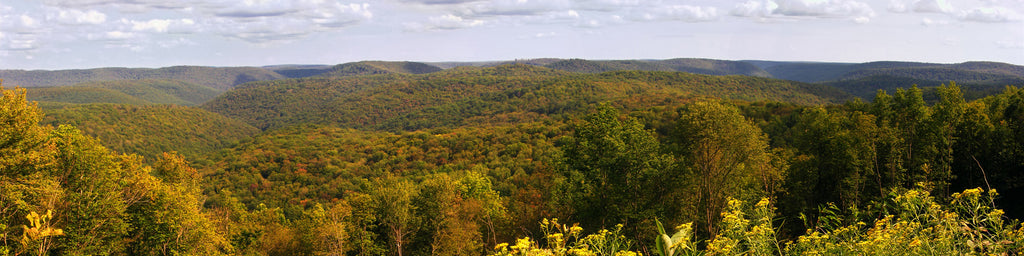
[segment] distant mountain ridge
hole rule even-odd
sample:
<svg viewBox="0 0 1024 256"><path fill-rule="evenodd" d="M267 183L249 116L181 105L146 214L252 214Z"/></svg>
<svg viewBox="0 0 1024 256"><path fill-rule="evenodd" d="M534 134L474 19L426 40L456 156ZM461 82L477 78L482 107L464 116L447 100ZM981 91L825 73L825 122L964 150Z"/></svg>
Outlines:
<svg viewBox="0 0 1024 256"><path fill-rule="evenodd" d="M644 106L697 98L714 98L751 101L768 100L807 104L839 103L850 95L827 86L748 76L714 76L679 72L623 70L594 74L577 73L524 64L509 64L493 67L459 67L437 72L415 75L393 73L368 76L317 77L249 83L236 88L203 105L203 109L241 120L263 130L276 129L304 123L326 124L355 129L413 130L488 122L507 123L579 112L596 103L608 101Z"/></svg>
<svg viewBox="0 0 1024 256"><path fill-rule="evenodd" d="M27 96L29 100L48 102L83 104L84 103L106 103L139 105L154 104L199 105L219 95L220 91L205 86L174 80L120 80L114 81L87 82L70 86L42 87L27 87Z"/></svg>
<svg viewBox="0 0 1024 256"><path fill-rule="evenodd" d="M1005 86L1024 86L1024 66L1003 63L978 61L954 64L890 61L858 63L806 62L782 61L744 60L737 61L693 58L623 60L600 60L539 58L504 61L459 62L364 61L333 65L304 65L300 64L257 67L213 67L179 66L154 69L132 68L108 68L48 71L0 70L0 79L5 79L5 86L38 87L66 86L80 83L125 80L175 80L205 86L222 92L248 82L293 78L358 76L390 74L427 74L469 67L492 67L511 64L529 65L576 73L597 73L619 71L665 71L712 75L738 75L773 78L833 86L867 100L871 100L877 90L892 91L896 88L905 88L915 85L922 87L933 87L954 81L967 89L970 98L981 97L992 93ZM131 103L129 98L110 94L108 101ZM75 88L85 94L100 95L104 90Z"/></svg>
<svg viewBox="0 0 1024 256"><path fill-rule="evenodd" d="M254 81L280 79L286 77L267 69L255 67L211 67L189 66L175 66L155 69L145 68L103 68L47 71L43 70L0 70L0 79L4 79L4 85L10 87L16 86L25 87L42 87L65 86L88 82L127 80L145 80L152 79L175 80L197 84L224 91L239 84Z"/></svg>
<svg viewBox="0 0 1024 256"><path fill-rule="evenodd" d="M402 74L423 74L437 72L443 70L439 67L418 62L397 62L375 61L361 61L336 65L332 67L324 73L317 75L318 76L336 77L343 76L364 75L387 74L395 73Z"/></svg>
<svg viewBox="0 0 1024 256"><path fill-rule="evenodd" d="M574 59L559 61L544 65L549 68L581 73L598 73L612 71L628 70L651 71L674 71L698 74L715 75L743 75L759 77L770 77L771 75L762 69L752 64L736 61L684 58L660 60L615 60L597 61L578 59Z"/></svg>

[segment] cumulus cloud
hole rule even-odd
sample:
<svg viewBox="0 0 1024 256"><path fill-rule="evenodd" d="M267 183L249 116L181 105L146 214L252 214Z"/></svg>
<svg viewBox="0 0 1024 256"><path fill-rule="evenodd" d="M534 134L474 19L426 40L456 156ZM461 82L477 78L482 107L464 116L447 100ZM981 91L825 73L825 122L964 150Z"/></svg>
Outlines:
<svg viewBox="0 0 1024 256"><path fill-rule="evenodd" d="M950 2L946 0L891 0L888 10L892 12L910 12L910 11L922 13L952 13L955 9Z"/></svg>
<svg viewBox="0 0 1024 256"><path fill-rule="evenodd" d="M406 30L411 31L420 31L443 30L449 30L469 28L479 26L484 24L484 21L475 19L469 19L450 14L440 16L430 17L427 22L421 23L406 23Z"/></svg>
<svg viewBox="0 0 1024 256"><path fill-rule="evenodd" d="M157 43L160 47L165 48L172 48L185 45L186 46L198 45L194 42L185 38L176 38L178 39L170 40L162 40Z"/></svg>
<svg viewBox="0 0 1024 256"><path fill-rule="evenodd" d="M416 3L430 5L449 5L467 3L481 1L479 0L402 0L405 2Z"/></svg>
<svg viewBox="0 0 1024 256"><path fill-rule="evenodd" d="M535 38L545 38L558 36L556 32L547 32L545 33L537 33L532 36Z"/></svg>
<svg viewBox="0 0 1024 256"><path fill-rule="evenodd" d="M731 10L730 14L734 16L745 17L764 17L771 16L774 10L778 9L778 5L773 1L769 0L755 1L757 0L752 0L742 3L738 4Z"/></svg>
<svg viewBox="0 0 1024 256"><path fill-rule="evenodd" d="M1022 20L1022 16L1014 10L1003 7L981 7L962 12L958 16L959 19L965 21L979 22L992 23L1013 22Z"/></svg>
<svg viewBox="0 0 1024 256"><path fill-rule="evenodd" d="M673 5L669 6L664 6L643 11L633 18L644 20L670 20L690 22L698 22L714 20L718 18L718 13L716 7L708 7L685 5Z"/></svg>
<svg viewBox="0 0 1024 256"><path fill-rule="evenodd" d="M368 3L350 3L346 4L335 1L311 0L287 1L265 0L248 0L234 3L225 8L217 10L206 10L215 16L207 21L213 30L224 36L241 39L250 42L261 43L292 40L316 32L331 31L358 24L372 18L373 14Z"/></svg>
<svg viewBox="0 0 1024 256"><path fill-rule="evenodd" d="M40 44L39 36L41 29L41 22L28 14L16 14L13 8L0 4L0 34L0 54L6 55L10 52L28 52L39 48Z"/></svg>
<svg viewBox="0 0 1024 256"><path fill-rule="evenodd" d="M99 34L95 34L91 35L92 39L109 40L123 40L132 39L136 37L134 33L122 31L110 31Z"/></svg>
<svg viewBox="0 0 1024 256"><path fill-rule="evenodd" d="M576 0L572 2L573 8L582 10L606 12L621 11L631 8L639 7L643 2L639 0Z"/></svg>
<svg viewBox="0 0 1024 256"><path fill-rule="evenodd" d="M193 19L153 19L145 21L125 20L123 18L122 22L131 25L131 30L141 32L172 33L191 33L196 23Z"/></svg>
<svg viewBox="0 0 1024 256"><path fill-rule="evenodd" d="M37 39L33 38L19 37L14 37L7 40L5 45L3 46L4 50L17 51L23 51L34 50L38 48L38 43Z"/></svg>
<svg viewBox="0 0 1024 256"><path fill-rule="evenodd" d="M48 20L54 20L63 24L76 25L93 25L100 24L106 21L106 14L100 12L95 10L90 10L84 11L73 9L67 10L57 10L48 15Z"/></svg>
<svg viewBox="0 0 1024 256"><path fill-rule="evenodd" d="M524 16L539 15L551 12L570 9L571 5L567 0L490 0L492 1L474 3L466 9L462 10L462 14L468 16Z"/></svg>
<svg viewBox="0 0 1024 256"><path fill-rule="evenodd" d="M940 20L935 20L928 18L923 18L921 22L921 25L926 26L935 26L948 25L950 21Z"/></svg>
<svg viewBox="0 0 1024 256"><path fill-rule="evenodd" d="M875 12L867 3L851 0L751 0L737 5L730 11L730 15L741 17L774 18L772 17L811 17L834 18L849 18L858 23L865 23L869 21L871 17L875 16Z"/></svg>
<svg viewBox="0 0 1024 256"><path fill-rule="evenodd" d="M916 12L944 13L950 13L954 11L953 7L948 1L944 0L920 0L915 2L912 9Z"/></svg>
<svg viewBox="0 0 1024 256"><path fill-rule="evenodd" d="M779 0L775 3L779 6L772 13L789 16L813 16L836 17L858 17L873 16L875 11L867 4L859 1L837 0L822 1L818 0Z"/></svg>
<svg viewBox="0 0 1024 256"><path fill-rule="evenodd" d="M369 4L365 3L361 4L342 4L337 2L324 6L320 6L311 10L303 15L319 25L326 27L336 28L348 26L372 18L373 14L369 9Z"/></svg>
<svg viewBox="0 0 1024 256"><path fill-rule="evenodd" d="M109 6L117 8L121 11L136 12L141 12L153 9L185 9L207 4L209 1L193 0L177 0L173 1L161 0L43 0L42 3L49 6L64 8L81 9L87 9L102 6Z"/></svg>
<svg viewBox="0 0 1024 256"><path fill-rule="evenodd" d="M37 29L40 25L38 21L30 16L26 14L22 14L17 18L13 24L13 31L20 33L33 33L33 30Z"/></svg>

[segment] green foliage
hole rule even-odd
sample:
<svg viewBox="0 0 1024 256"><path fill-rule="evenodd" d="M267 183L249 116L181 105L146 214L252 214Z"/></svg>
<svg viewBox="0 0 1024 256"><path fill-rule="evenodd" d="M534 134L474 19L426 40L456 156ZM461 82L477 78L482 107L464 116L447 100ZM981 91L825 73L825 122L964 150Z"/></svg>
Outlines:
<svg viewBox="0 0 1024 256"><path fill-rule="evenodd" d="M952 195L952 201L945 205L939 203L924 190L909 190L894 196L891 201L895 206L892 212L875 220L872 226L859 222L821 230L811 230L792 241L782 243L776 238L775 215L768 198L763 199L748 210L740 200L730 199L719 224L723 231L711 240L696 242L708 244L703 250L694 246L690 224L681 225L673 236L669 237L659 223L659 234L655 234L656 254L663 256L684 255L977 255L1011 255L1024 249L1024 225L1006 220L1003 211L992 207L991 203L996 194L993 190L969 189ZM545 219L541 225L547 240L546 247L528 237L518 239L515 245L499 244L495 255L634 255L629 249L628 241L614 239L616 231L603 230L580 240L582 229L577 225L559 225L556 220L549 222ZM600 241L613 241L624 246L608 250L600 250L596 248L613 248L585 242L592 237L600 237Z"/></svg>
<svg viewBox="0 0 1024 256"><path fill-rule="evenodd" d="M715 102L695 102L682 108L673 139L677 141L678 150L690 167L689 172L695 176L692 181L696 202L692 207L699 210L698 225L706 235L713 237L717 234L717 229L711 224L718 222L718 213L727 206L727 197L743 195L754 198L767 195L773 191L772 184L777 184L780 176L779 171L771 165L771 152L767 144L767 137L754 123L740 115L738 108Z"/></svg>
<svg viewBox="0 0 1024 256"><path fill-rule="evenodd" d="M559 223L557 219L544 219L541 223L541 229L544 235L547 246L543 246L529 237L525 237L517 240L515 245L510 245L506 243L498 244L495 248L494 256L510 256L514 255L529 256L635 256L642 254L630 250L632 242L620 234L622 225L617 225L615 229L610 231L603 228L597 233L582 237L582 228L575 224L571 226Z"/></svg>
<svg viewBox="0 0 1024 256"><path fill-rule="evenodd" d="M604 61L575 59L563 60L543 65L545 67L560 70L582 73L598 73L612 71L634 70L635 71L677 71L697 74L716 75L741 75L763 77L770 77L770 74L754 65L739 61L729 61L705 59L682 59L654 60L612 60Z"/></svg>
<svg viewBox="0 0 1024 256"><path fill-rule="evenodd" d="M128 80L175 80L187 83L199 85L222 91L227 90L237 85L253 81L270 80L284 78L281 75L265 69L252 67L210 67L188 66L175 66L155 69L143 68L105 68L74 70L64 70L52 71L34 70L30 71L20 70L0 70L0 75L10 84L23 87L43 87L66 86L89 82Z"/></svg>
<svg viewBox="0 0 1024 256"><path fill-rule="evenodd" d="M892 202L897 206L895 211L876 220L869 226L863 221L825 231L811 231L786 245L786 254L862 254L883 255L928 254L951 255L982 254L997 255L1018 252L1022 249L1020 242L1024 236L1024 227L1012 222L1006 222L1003 210L993 209L990 204L995 192L990 190L986 193L981 189L968 189L961 193L954 193L951 202L945 206L941 205L924 190L910 190L895 197Z"/></svg>
<svg viewBox="0 0 1024 256"><path fill-rule="evenodd" d="M198 105L216 97L221 92L208 87L174 80L122 80L118 81L89 82L68 86L30 88L28 94L29 100L70 103L100 103L133 104L137 105L152 104Z"/></svg>
<svg viewBox="0 0 1024 256"><path fill-rule="evenodd" d="M395 73L406 74L423 74L441 71L442 69L438 67L416 62L396 62L374 61L363 61L361 62L347 63L334 66L329 69L324 73L317 75L320 76L332 77L366 75L387 74Z"/></svg>
<svg viewBox="0 0 1024 256"><path fill-rule="evenodd" d="M0 254L41 254L432 255L619 255L636 253L670 255L719 254L737 255L926 253L931 254L1018 253L1021 230L1012 219L1024 213L1019 203L1024 153L1024 90L1009 86L1002 94L968 102L969 88L951 84L931 89L910 88L878 93L872 104L857 100L841 105L799 105L838 101L844 94L820 86L760 78L704 76L677 72L631 71L579 74L533 66L461 67L416 76L402 63L364 62L390 74L308 78L248 83L203 106L259 125L265 132L215 114L188 107L96 104L28 103L23 91L4 91L0 112L0 204ZM195 92L159 93L137 83L180 83L167 81L101 82L90 86L160 101ZM1003 65L972 62L970 71L1012 75ZM586 235L581 228L540 219L550 216L605 230ZM924 67L914 63L874 63L857 68L899 69ZM718 69L716 62L671 60L698 68ZM998 188L1004 196L980 190L955 191L973 187ZM63 236L34 236L35 232L59 230ZM498 243L529 235L514 246ZM657 219L677 227L670 235ZM50 117L42 117L39 105L49 106ZM52 210L47 218L24 218ZM143 155L117 155L107 149ZM1005 212L992 208L1008 201ZM745 100L788 100L783 103Z"/></svg>
<svg viewBox="0 0 1024 256"><path fill-rule="evenodd" d="M5 229L1 231L8 251L17 254L31 251L39 255L53 254L70 255L99 255L139 253L219 254L222 247L217 246L218 235L208 230L208 220L200 213L198 176L191 175L193 182L174 183L161 181L149 174L151 167L144 166L136 155L114 155L94 139L83 135L73 127L63 125L53 130L35 125L40 118L39 109L25 101L24 90L5 91L0 116L6 125L0 128L0 138L5 139L2 150L19 153L12 155L4 154L0 163L0 222ZM161 174L180 173L189 169L181 158L172 157L156 168L165 169L172 165L178 165L173 170L160 170ZM7 236L15 233L13 226L22 229L19 236ZM35 214L45 210L46 215Z"/></svg>
<svg viewBox="0 0 1024 256"><path fill-rule="evenodd" d="M642 126L636 119L630 118L621 121L617 110L607 105L601 105L596 113L589 115L581 122L574 125L575 134L572 142L567 145L565 160L568 168L566 175L567 192L561 200L570 205L577 211L575 215L586 225L603 227L612 223L623 223L647 229L642 231L633 229L630 235L637 236L653 229L649 220L657 216L663 216L674 211L673 206L677 204L671 190L679 187L678 183L681 177L670 173L674 159L661 153L660 144L651 133Z"/></svg>
<svg viewBox="0 0 1024 256"><path fill-rule="evenodd" d="M697 249L693 239L694 234L693 231L692 223L687 223L676 227L677 232L670 236L667 234L660 221L655 220L660 236L655 238L655 253L661 256L690 255L694 255Z"/></svg>
<svg viewBox="0 0 1024 256"><path fill-rule="evenodd" d="M572 74L539 67L520 65L507 65L490 68L459 68L422 75L401 75L397 74L332 78L312 78L252 83L226 93L203 105L205 109L244 121L261 129L276 129L303 123L326 124L355 129L415 130L485 124L501 124L536 121L559 116L581 113L596 102L619 101L647 108L664 101L654 99L689 97L715 97L746 100L782 100L801 103L818 103L833 102L847 96L843 93L828 87L761 78L734 76L712 76L673 72L622 71L597 74Z"/></svg>
<svg viewBox="0 0 1024 256"><path fill-rule="evenodd" d="M177 151L192 161L223 148L232 146L256 134L258 130L246 124L197 108L168 105L142 106L103 104L84 104L46 110L46 116L39 123L51 125L72 125L82 130L85 134L96 137L107 147L117 152L138 154L148 159L156 159L164 152Z"/></svg>

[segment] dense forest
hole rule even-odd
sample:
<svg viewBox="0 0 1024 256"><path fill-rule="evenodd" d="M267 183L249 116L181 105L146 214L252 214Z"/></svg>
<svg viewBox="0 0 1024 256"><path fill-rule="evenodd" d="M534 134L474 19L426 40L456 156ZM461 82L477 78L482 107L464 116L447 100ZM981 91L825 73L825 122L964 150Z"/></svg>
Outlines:
<svg viewBox="0 0 1024 256"><path fill-rule="evenodd" d="M436 72L415 63L365 62L349 66L280 68L317 76L243 83L209 100L205 86L167 80L134 80L61 87L4 90L0 108L0 222L0 255L616 255L980 254L1011 255L1024 252L1024 206L1016 203L1024 194L1024 89L1012 86L970 99L972 87L946 82L939 87L877 90L867 102L831 86L747 76L713 76L671 71L622 70L599 73L570 72L522 64L491 67L457 67ZM334 76L335 71L355 73Z"/></svg>

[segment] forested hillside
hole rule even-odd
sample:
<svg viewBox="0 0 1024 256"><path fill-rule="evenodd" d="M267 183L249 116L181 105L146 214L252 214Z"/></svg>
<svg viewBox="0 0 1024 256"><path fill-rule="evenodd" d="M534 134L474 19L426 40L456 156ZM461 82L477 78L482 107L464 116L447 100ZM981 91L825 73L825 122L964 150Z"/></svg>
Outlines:
<svg viewBox="0 0 1024 256"><path fill-rule="evenodd" d="M242 122L197 108L171 105L159 105L147 106L116 104L83 104L81 105L70 105L45 110L46 115L40 123L53 126L68 125L80 128L83 133L94 137L115 152L137 154L151 160L156 159L164 152L177 152L192 161L223 148L232 146L255 135L259 130Z"/></svg>
<svg viewBox="0 0 1024 256"><path fill-rule="evenodd" d="M0 191L0 255L120 255L703 255L1018 254L1024 251L1024 206L1015 203L1024 197L1024 91L1012 85L976 101L965 98L973 89L950 82L926 91L917 87L875 92L867 102L829 86L746 76L718 76L669 71L617 71L589 74L519 64L490 67L458 67L418 75L398 62L376 67L385 73L255 81L239 85L198 107L148 104L202 93L164 91L157 86L118 82L42 90L48 99L117 98L128 104L33 103L26 99L26 90L3 90L0 117ZM971 63L974 70L1002 70L1002 65ZM179 82L155 81L169 88L193 88ZM874 63L890 67L914 63ZM77 88L82 94L62 93Z"/></svg>
<svg viewBox="0 0 1024 256"><path fill-rule="evenodd" d="M954 81L969 90L968 99L976 99L1001 92L1006 86L1024 86L1024 66L993 62L967 62L956 64L944 64L888 61L863 63L824 63L790 62L746 61L764 69L775 78L830 85L866 100L872 99L875 92L879 89L894 93L896 88L906 88L915 85L931 92L930 99L937 99L933 88Z"/></svg>
<svg viewBox="0 0 1024 256"><path fill-rule="evenodd" d="M205 109L244 121L261 129L279 128L300 123L332 124L342 127L363 129L413 130L435 127L455 127L473 124L481 118L503 117L529 120L536 116L575 114L598 102L612 101L639 106L652 106L680 98L716 97L744 100L784 100L806 104L816 104L841 101L848 95L829 87L761 78L734 76L712 76L673 72L623 71L598 74L579 74L526 65L506 65L490 68L465 67L423 75L388 75L330 78L311 78L250 83L228 92L204 105Z"/></svg>
<svg viewBox="0 0 1024 256"><path fill-rule="evenodd" d="M313 76L319 75L330 71L333 66L325 65L277 65L273 66L266 66L262 68L270 70L283 76L289 78L297 78Z"/></svg>
<svg viewBox="0 0 1024 256"><path fill-rule="evenodd" d="M324 73L317 75L320 76L334 77L347 76L364 75L387 74L424 74L443 70L438 67L416 62L396 62L374 61L363 61L361 62L347 63L334 66Z"/></svg>
<svg viewBox="0 0 1024 256"><path fill-rule="evenodd" d="M761 77L770 77L771 75L763 70L754 65L743 62L705 59L692 59L678 58L680 59L656 60L608 60L604 61L575 59L565 60L543 65L545 67L573 72L586 73L598 73L612 71L632 70L641 71L675 71L711 75L743 75Z"/></svg>
<svg viewBox="0 0 1024 256"><path fill-rule="evenodd" d="M43 87L66 86L89 82L125 80L146 80L150 79L171 80L176 80L208 87L223 91L239 84L252 81L269 80L283 78L281 75L265 69L252 67L224 67L176 66L156 69L142 68L106 68L50 71L40 70L0 70L0 79L4 79L5 85L9 87Z"/></svg>
<svg viewBox="0 0 1024 256"><path fill-rule="evenodd" d="M1007 86L1024 86L1024 66L993 62L968 62L953 64L884 61L863 63L819 63L815 62L741 61L688 58L656 60L594 60L541 58L507 61L459 62L360 61L333 65L282 65L258 67L206 67L182 66L153 69L127 68L108 68L50 71L0 70L0 79L5 79L8 86L37 87L67 86L100 82L133 83L128 81L143 80L138 83L151 83L159 81L205 86L221 92L246 82L293 78L358 76L388 74L428 74L461 67L493 67L503 65L531 65L577 73L591 74L615 71L671 71L710 75L739 75L771 78L829 85L866 100L870 100L877 89L883 89L892 94L896 88L905 88L916 85L927 91L934 91L934 87L953 81L970 90L967 99L975 99L997 93ZM112 95L97 102L140 104L120 95L113 95L106 91L99 92L94 89L77 89L76 95ZM200 100L184 99L197 104ZM928 98L934 99L934 92Z"/></svg>
<svg viewBox="0 0 1024 256"><path fill-rule="evenodd" d="M36 87L28 88L28 94L29 100L40 101L70 103L104 103L127 104L164 104L187 105L198 105L210 100L222 93L214 89L190 83L172 80L120 80L116 81L90 82L69 86L47 87Z"/></svg>

